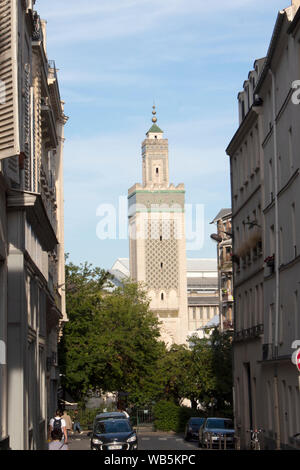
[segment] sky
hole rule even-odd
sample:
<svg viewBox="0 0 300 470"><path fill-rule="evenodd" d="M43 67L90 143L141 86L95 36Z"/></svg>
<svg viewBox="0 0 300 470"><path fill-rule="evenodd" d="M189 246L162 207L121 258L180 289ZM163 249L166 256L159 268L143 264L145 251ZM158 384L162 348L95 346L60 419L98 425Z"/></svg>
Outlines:
<svg viewBox="0 0 300 470"><path fill-rule="evenodd" d="M155 100L159 125L169 140L170 183L185 183L186 201L192 209L193 219L187 221L189 227L203 234L203 242L188 245L187 258L216 258L216 243L210 239L210 234L215 232L215 226L210 224L221 208L231 207L229 158L225 151L238 126L237 94L242 88L255 59L266 56L278 11L290 5L290 0L228 0L208 2L201 0L74 0L37 0L36 9L42 18L47 20L47 54L49 60L55 60L58 72L61 97L65 102L65 114L70 117L65 127L64 178L65 204L65 250L75 264L87 261L102 268L109 269L117 258L129 256L128 240L121 236L118 225L115 239L99 239L97 228L101 219L103 205L113 205L117 216L131 186L142 181L141 144L152 123L152 105ZM203 221L201 227L196 225L196 206L202 207Z"/></svg>

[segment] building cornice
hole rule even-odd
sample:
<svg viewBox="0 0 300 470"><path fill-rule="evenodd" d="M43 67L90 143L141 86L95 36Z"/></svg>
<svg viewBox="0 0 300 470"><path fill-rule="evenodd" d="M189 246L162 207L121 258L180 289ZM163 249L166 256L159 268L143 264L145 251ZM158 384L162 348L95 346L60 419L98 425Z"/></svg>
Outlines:
<svg viewBox="0 0 300 470"><path fill-rule="evenodd" d="M254 91L255 94L258 94L261 89L270 68L271 62L273 58L276 48L279 39L286 14L285 10L281 10L278 14L273 33L266 58L266 60L262 72L260 76L256 87Z"/></svg>
<svg viewBox="0 0 300 470"><path fill-rule="evenodd" d="M232 157L241 144L244 138L253 126L259 116L252 106L239 127L229 144L226 150L227 156L228 154L231 158Z"/></svg>
<svg viewBox="0 0 300 470"><path fill-rule="evenodd" d="M58 244L58 241L56 235L49 219L40 195L39 194L15 190L9 190L7 194L7 208L10 210L25 210L28 221L32 226L44 250L48 252L53 251Z"/></svg>
<svg viewBox="0 0 300 470"><path fill-rule="evenodd" d="M184 190L174 190L168 189L170 190L136 190L128 195L128 199L129 199L135 195L141 193L153 194L166 193L174 194L175 193L180 193L185 194L186 191Z"/></svg>

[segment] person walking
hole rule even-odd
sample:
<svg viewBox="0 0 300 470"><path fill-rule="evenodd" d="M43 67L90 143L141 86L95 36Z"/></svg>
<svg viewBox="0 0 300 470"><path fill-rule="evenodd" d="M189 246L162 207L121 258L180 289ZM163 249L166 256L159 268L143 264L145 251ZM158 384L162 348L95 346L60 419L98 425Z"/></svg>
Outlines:
<svg viewBox="0 0 300 470"><path fill-rule="evenodd" d="M66 410L64 410L64 412L62 416L62 418L65 422L66 424L66 428L68 436L69 436L70 433L72 433L72 420L70 416L68 414Z"/></svg>
<svg viewBox="0 0 300 470"><path fill-rule="evenodd" d="M81 431L80 423L79 419L78 410L75 410L74 415L74 425L73 429L75 434L76 430L77 430L80 435L81 433L82 435L83 431Z"/></svg>
<svg viewBox="0 0 300 470"><path fill-rule="evenodd" d="M48 450L69 450L69 448L66 441L64 440L63 439L63 432L57 428L54 428L51 432L51 440L48 445Z"/></svg>
<svg viewBox="0 0 300 470"><path fill-rule="evenodd" d="M49 433L52 438L52 432L54 432L54 436L57 438L60 434L61 432L61 440L64 436L64 443L67 444L68 442L68 438L65 420L62 417L62 413L60 410L56 410L55 417L50 420L49 427Z"/></svg>

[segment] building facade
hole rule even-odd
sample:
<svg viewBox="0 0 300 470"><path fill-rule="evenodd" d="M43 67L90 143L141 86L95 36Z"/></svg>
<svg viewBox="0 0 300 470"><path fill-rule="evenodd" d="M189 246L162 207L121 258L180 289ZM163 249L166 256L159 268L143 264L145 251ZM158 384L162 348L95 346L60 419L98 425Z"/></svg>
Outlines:
<svg viewBox="0 0 300 470"><path fill-rule="evenodd" d="M66 119L59 91L55 62L48 62L46 47L46 24L33 9L34 1L4 0L0 2L0 68L1 90L0 118L0 338L5 357L0 366L0 446L16 450L41 449L45 446L48 420L53 414L57 405L58 368L57 361L57 351L58 335L61 322L66 321L64 294L63 165L64 127Z"/></svg>
<svg viewBox="0 0 300 470"><path fill-rule="evenodd" d="M218 278L217 261L214 259L209 259L187 258L187 290L188 312L188 336L201 333L203 328L216 318L219 318L219 301ZM113 277L112 281L113 288L121 286L124 280L130 278L129 262L129 258L118 258L109 272Z"/></svg>
<svg viewBox="0 0 300 470"><path fill-rule="evenodd" d="M232 214L231 209L222 209L217 215L211 223L216 224L217 230L216 234L211 235L211 238L217 242L218 277L219 302L220 320L219 325L221 331L228 330L233 330L233 300L233 269L232 246Z"/></svg>
<svg viewBox="0 0 300 470"><path fill-rule="evenodd" d="M299 252L300 234L299 210L300 190L299 169L300 165L298 128L300 116L300 109L293 97L293 82L300 79L300 1L293 1L291 6L279 12L267 56L255 62L254 67L244 85L244 89L239 95L240 125L227 150L231 164L233 242L234 264L235 331L234 358L235 419L242 449L250 446L248 429L258 427L264 430L260 440L265 449L299 449L299 442L294 435L299 432L300 414L299 372L292 362L293 348L300 344L299 304L300 260Z"/></svg>
<svg viewBox="0 0 300 470"><path fill-rule="evenodd" d="M142 146L143 172L143 184L136 184L128 191L130 248L130 273L133 280L145 283L151 301L150 308L155 312L162 323L161 336L168 346L174 343L185 344L188 332L187 291L186 278L186 250L185 227L185 191L183 183L176 187L169 182L168 140L163 137L163 131L156 125L157 121L155 107L153 107L153 124L148 132Z"/></svg>
<svg viewBox="0 0 300 470"><path fill-rule="evenodd" d="M201 334L204 328L211 322L215 322L219 317L219 301L218 280L217 261L214 259L187 259L187 284L188 302L189 336Z"/></svg>

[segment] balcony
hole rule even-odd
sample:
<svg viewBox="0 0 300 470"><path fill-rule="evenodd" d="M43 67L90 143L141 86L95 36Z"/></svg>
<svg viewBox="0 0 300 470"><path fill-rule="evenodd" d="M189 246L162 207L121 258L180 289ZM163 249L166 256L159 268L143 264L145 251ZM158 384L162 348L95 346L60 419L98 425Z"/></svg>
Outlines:
<svg viewBox="0 0 300 470"><path fill-rule="evenodd" d="M42 22L37 12L33 12L33 23L32 42L32 46L39 54L42 61L42 77L45 86L47 82L48 70L48 63L45 50L44 43L44 36Z"/></svg>
<svg viewBox="0 0 300 470"><path fill-rule="evenodd" d="M42 124L42 133L44 142L47 149L56 148L58 144L55 119L53 111L48 100L44 99L41 106Z"/></svg>
<svg viewBox="0 0 300 470"><path fill-rule="evenodd" d="M259 324L252 327L238 331L235 332L234 337L234 341L237 342L252 340L259 338L264 332L264 326L263 324Z"/></svg>

